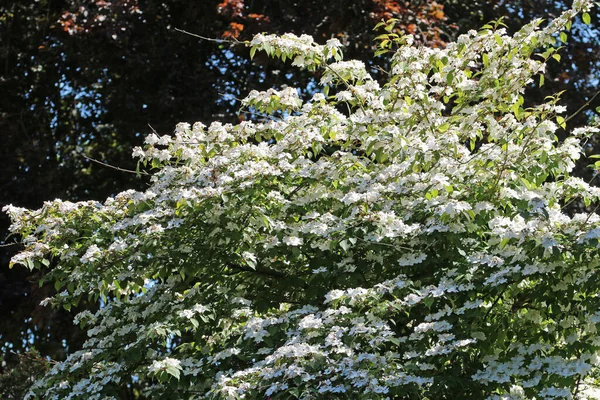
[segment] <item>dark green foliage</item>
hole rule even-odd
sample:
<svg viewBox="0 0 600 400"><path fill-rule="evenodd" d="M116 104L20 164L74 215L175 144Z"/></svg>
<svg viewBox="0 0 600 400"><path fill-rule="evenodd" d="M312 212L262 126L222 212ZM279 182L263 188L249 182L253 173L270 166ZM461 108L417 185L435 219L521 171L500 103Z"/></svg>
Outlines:
<svg viewBox="0 0 600 400"><path fill-rule="evenodd" d="M42 357L36 349L32 348L24 353L18 355L18 362L13 368L7 369L3 358L0 356L0 362L2 362L2 367L0 367L0 398L7 400L19 400L23 399L27 391L31 385L36 379L41 377L49 370L50 366L49 361Z"/></svg>

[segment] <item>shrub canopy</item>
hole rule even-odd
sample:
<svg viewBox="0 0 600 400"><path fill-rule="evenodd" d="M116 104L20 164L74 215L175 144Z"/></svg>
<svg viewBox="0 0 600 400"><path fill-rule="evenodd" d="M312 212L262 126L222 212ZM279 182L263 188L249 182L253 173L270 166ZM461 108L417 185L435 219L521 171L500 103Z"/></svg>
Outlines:
<svg viewBox="0 0 600 400"><path fill-rule="evenodd" d="M524 105L523 92L535 77L541 84L546 61L560 58L556 46L579 11L587 24L591 2L580 1L546 26L537 19L509 37L498 22L464 35L444 49L413 46L411 36L381 35L380 52L392 58L387 82L377 83L361 61L343 61L341 45L335 38L320 46L310 37L258 35L247 45L300 67L320 71L325 90L304 104L295 89L253 91L241 103L251 118L238 124L178 124L173 136L148 135L145 147L132 150L142 166L154 168L147 191L126 191L102 203L53 201L34 211L7 206L14 234L20 235L27 248L12 260L30 267L51 266L44 279L52 281L60 293L44 302L69 309L83 298L102 302L98 313L81 312L74 321L89 331L85 347L54 368L30 390L29 398L117 399L120 386L133 385L149 398L273 398L431 398L574 398L592 390L600 351L598 283L600 218L597 212L600 190L570 175L585 140L600 130L594 125L576 129L562 142L555 135L568 121L556 95L540 105ZM586 213L566 213L572 202L582 202Z"/></svg>

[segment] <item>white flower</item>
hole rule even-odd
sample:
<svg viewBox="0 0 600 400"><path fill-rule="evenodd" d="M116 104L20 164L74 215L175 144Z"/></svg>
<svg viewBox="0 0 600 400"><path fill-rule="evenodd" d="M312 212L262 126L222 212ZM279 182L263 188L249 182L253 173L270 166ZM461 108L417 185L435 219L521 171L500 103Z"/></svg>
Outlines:
<svg viewBox="0 0 600 400"><path fill-rule="evenodd" d="M312 101L317 102L324 101L325 99L325 95L323 93L317 92L319 93L315 93L312 98Z"/></svg>
<svg viewBox="0 0 600 400"><path fill-rule="evenodd" d="M159 142L160 138L154 133L150 133L145 139L145 143L149 145L153 145Z"/></svg>
<svg viewBox="0 0 600 400"><path fill-rule="evenodd" d="M303 244L303 239L295 236L287 236L282 239L283 243L289 246L299 246Z"/></svg>
<svg viewBox="0 0 600 400"><path fill-rule="evenodd" d="M335 300L343 296L345 293L344 291L335 289L329 292L325 295L325 300L324 302L325 304Z"/></svg>
<svg viewBox="0 0 600 400"><path fill-rule="evenodd" d="M145 153L141 147L137 146L133 148L132 157L137 158L143 158L145 157Z"/></svg>
<svg viewBox="0 0 600 400"><path fill-rule="evenodd" d="M194 314L195 314L193 310L183 310L178 313L178 314L180 317L188 319L193 318Z"/></svg>
<svg viewBox="0 0 600 400"><path fill-rule="evenodd" d="M168 357L162 360L155 360L148 368L150 373L155 373L166 370L169 367L173 367L177 369L181 369L181 361L173 358Z"/></svg>
<svg viewBox="0 0 600 400"><path fill-rule="evenodd" d="M203 314L204 313L209 310L208 309L206 306L199 304L197 304L192 307L192 308L195 313Z"/></svg>
<svg viewBox="0 0 600 400"><path fill-rule="evenodd" d="M171 144L171 137L167 135L164 135L160 137L157 143L159 145L168 145L170 142Z"/></svg>
<svg viewBox="0 0 600 400"><path fill-rule="evenodd" d="M402 266L409 266L418 264L424 261L427 257L428 256L424 253L408 253L400 258L397 263Z"/></svg>
<svg viewBox="0 0 600 400"><path fill-rule="evenodd" d="M246 306L250 306L252 305L252 301L249 300L241 297L236 297L231 300L232 305L233 304L240 304Z"/></svg>
<svg viewBox="0 0 600 400"><path fill-rule="evenodd" d="M94 244L89 247L86 252L79 260L83 263L91 263L96 261L101 253L101 251L98 246Z"/></svg>
<svg viewBox="0 0 600 400"><path fill-rule="evenodd" d="M323 321L319 318L312 314L306 316L299 322L298 326L301 330L308 329L317 329L323 326Z"/></svg>

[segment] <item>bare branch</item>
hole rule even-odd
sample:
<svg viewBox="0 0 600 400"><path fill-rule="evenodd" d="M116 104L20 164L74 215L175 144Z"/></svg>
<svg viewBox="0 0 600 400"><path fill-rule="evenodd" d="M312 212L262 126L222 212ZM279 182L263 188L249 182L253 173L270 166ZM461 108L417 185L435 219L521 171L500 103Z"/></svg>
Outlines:
<svg viewBox="0 0 600 400"><path fill-rule="evenodd" d="M88 160L99 164L119 171L124 172L130 173L138 175L145 175L150 176L151 174L141 171L135 171L118 167L108 164L92 158L82 153L81 154L82 156Z"/></svg>
<svg viewBox="0 0 600 400"><path fill-rule="evenodd" d="M600 90L599 90L586 102L575 112L567 118L565 119L564 123L566 123L576 116L582 111L589 106L592 101L599 95L600 95Z"/></svg>
<svg viewBox="0 0 600 400"><path fill-rule="evenodd" d="M228 43L237 45L242 44L246 45L250 42L246 41L243 41L243 42L236 39L217 39L206 37L189 32L186 31L178 28L174 28L176 31L207 41L218 43Z"/></svg>
<svg viewBox="0 0 600 400"><path fill-rule="evenodd" d="M152 132L158 136L159 136L158 132L149 124L151 123L148 123L149 128L153 131Z"/></svg>

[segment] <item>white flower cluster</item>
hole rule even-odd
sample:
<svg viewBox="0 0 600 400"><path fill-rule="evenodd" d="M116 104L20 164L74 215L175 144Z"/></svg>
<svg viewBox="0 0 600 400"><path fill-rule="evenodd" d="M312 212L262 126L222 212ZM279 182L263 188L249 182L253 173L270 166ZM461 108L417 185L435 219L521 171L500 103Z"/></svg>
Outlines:
<svg viewBox="0 0 600 400"><path fill-rule="evenodd" d="M154 373L158 372L163 371L169 368L174 368L181 369L181 363L179 360L168 357L162 360L155 360L148 368L150 373Z"/></svg>
<svg viewBox="0 0 600 400"><path fill-rule="evenodd" d="M308 35L302 35L299 37L290 33L281 36L273 35L265 35L261 34L255 35L250 44L254 50L261 50L272 56L281 57L284 62L287 59L293 59L293 65L304 68L313 69L323 64L330 58L341 60L342 57L341 44L338 39L333 38L328 40L325 45L320 45L314 42L314 39Z"/></svg>
<svg viewBox="0 0 600 400"><path fill-rule="evenodd" d="M247 107L253 107L257 110L271 115L275 110L279 109L283 111L294 111L299 109L302 105L302 101L299 97L296 89L288 87L280 91L273 89L269 89L263 93L255 90L251 91L248 95L242 102L243 105Z"/></svg>

